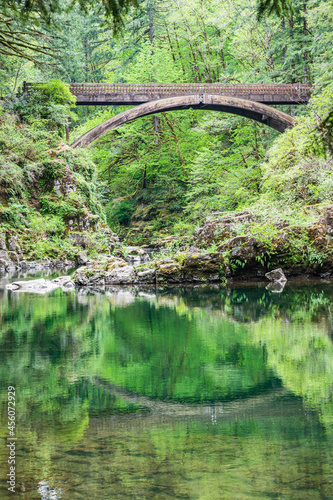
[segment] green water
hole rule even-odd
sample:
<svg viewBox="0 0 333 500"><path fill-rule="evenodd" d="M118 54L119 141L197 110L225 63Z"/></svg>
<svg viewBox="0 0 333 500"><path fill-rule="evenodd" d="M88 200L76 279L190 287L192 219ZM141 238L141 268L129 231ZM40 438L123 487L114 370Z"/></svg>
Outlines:
<svg viewBox="0 0 333 500"><path fill-rule="evenodd" d="M275 499L333 499L333 365L332 322L333 284L288 285L280 295L266 290L264 285L252 285L242 287L145 290L121 289L101 293L84 291L67 293L57 290L47 296L13 293L0 287L1 473L0 498L45 499L198 499L202 500ZM7 386L16 387L16 493L8 492L6 483L8 470Z"/></svg>

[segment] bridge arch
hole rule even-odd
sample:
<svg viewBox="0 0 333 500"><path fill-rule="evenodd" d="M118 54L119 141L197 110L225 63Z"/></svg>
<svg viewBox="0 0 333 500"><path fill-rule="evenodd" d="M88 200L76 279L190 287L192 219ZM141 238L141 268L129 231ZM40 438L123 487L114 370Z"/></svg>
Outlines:
<svg viewBox="0 0 333 500"><path fill-rule="evenodd" d="M194 108L194 109L211 110L219 111L238 115L246 117L267 125L281 132L287 128L291 128L294 123L293 119L290 115L271 107L254 101L226 96L204 94L200 95L189 95L166 98L148 102L134 107L120 113L98 125L83 135L72 143L72 147L85 147L101 136L113 129L128 122L141 117L166 111Z"/></svg>

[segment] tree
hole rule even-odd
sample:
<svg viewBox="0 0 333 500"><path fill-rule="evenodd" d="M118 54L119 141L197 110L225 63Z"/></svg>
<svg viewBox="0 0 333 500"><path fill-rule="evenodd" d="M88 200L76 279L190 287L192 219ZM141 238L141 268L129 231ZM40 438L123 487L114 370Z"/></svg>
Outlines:
<svg viewBox="0 0 333 500"><path fill-rule="evenodd" d="M259 20L263 18L265 14L266 15L270 16L274 14L278 16L286 15L289 16L293 14L293 8L290 0L259 0L257 11L257 15Z"/></svg>
<svg viewBox="0 0 333 500"><path fill-rule="evenodd" d="M55 15L73 8L77 4L81 10L86 13L97 5L94 0L73 0L69 6L61 0L39 0L35 1L31 0L0 0L0 54L7 56L14 56L27 59L38 63L40 62L37 56L41 54L52 55L52 50L48 45L50 38L50 34L45 32L45 26L51 26L56 27L55 22ZM118 32L124 25L124 17L131 7L138 7L138 0L102 0L98 10L104 15L106 21L112 26L114 33ZM37 38L40 43L35 43Z"/></svg>

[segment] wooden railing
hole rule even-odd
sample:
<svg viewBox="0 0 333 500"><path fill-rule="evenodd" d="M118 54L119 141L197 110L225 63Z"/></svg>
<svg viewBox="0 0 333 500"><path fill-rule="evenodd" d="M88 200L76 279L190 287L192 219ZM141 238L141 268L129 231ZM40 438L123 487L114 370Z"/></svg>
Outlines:
<svg viewBox="0 0 333 500"><path fill-rule="evenodd" d="M168 83L164 84L149 83L141 84L123 83L107 84L99 83L95 84L87 83L74 83L69 86L71 91L74 95L87 94L94 94L98 93L103 94L112 93L123 94L127 93L154 94L176 94L180 95L184 94L226 94L230 95L247 94L281 94L289 96L292 95L298 96L310 93L311 86L302 84L291 85L285 84L265 84L261 85L257 84L179 84Z"/></svg>
<svg viewBox="0 0 333 500"><path fill-rule="evenodd" d="M250 94L282 94L288 96L297 96L310 94L311 86L303 84L220 84L216 83L212 84L166 83L102 83L70 83L70 92L75 95L86 94L168 94L175 94L179 95L186 94L225 94L229 95ZM30 92L35 84L30 83L24 82L23 87L23 92Z"/></svg>
<svg viewBox="0 0 333 500"><path fill-rule="evenodd" d="M311 97L311 86L302 84L223 84L167 83L71 83L70 88L71 93L76 96L76 105L138 105L148 102L173 97L184 97L192 95L204 96L215 95L233 98L237 98L274 105L289 104L306 104ZM23 91L29 93L39 85L25 82L23 86Z"/></svg>

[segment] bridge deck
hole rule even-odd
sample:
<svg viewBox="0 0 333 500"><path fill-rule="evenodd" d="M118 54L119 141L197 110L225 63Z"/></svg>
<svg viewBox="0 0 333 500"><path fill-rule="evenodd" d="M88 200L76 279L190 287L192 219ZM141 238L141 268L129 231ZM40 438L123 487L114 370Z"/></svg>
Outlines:
<svg viewBox="0 0 333 500"><path fill-rule="evenodd" d="M218 95L234 97L269 104L306 104L310 98L311 90L311 86L302 84L271 84L267 85L253 84L220 84L216 83L212 84L164 83L139 83L135 84L131 83L71 83L70 90L77 98L77 105L136 105L164 98L188 95ZM29 92L33 88L33 84L24 82L23 91Z"/></svg>

